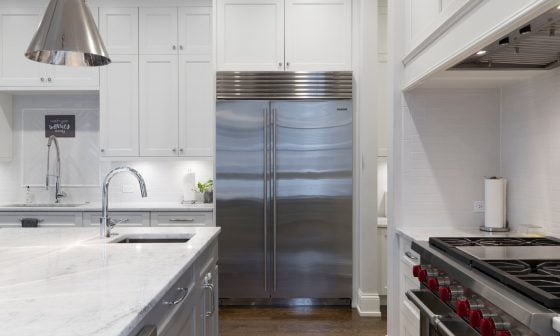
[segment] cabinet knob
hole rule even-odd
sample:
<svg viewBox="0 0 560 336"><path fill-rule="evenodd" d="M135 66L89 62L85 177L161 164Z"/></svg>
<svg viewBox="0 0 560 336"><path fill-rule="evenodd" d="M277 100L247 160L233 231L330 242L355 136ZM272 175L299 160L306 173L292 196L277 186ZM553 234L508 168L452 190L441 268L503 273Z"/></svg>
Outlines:
<svg viewBox="0 0 560 336"><path fill-rule="evenodd" d="M47 80L49 81L47 82L52 82L52 78L50 77L49 76Z"/></svg>
<svg viewBox="0 0 560 336"><path fill-rule="evenodd" d="M41 82L45 82L45 78L43 77L41 77L40 80Z"/></svg>
<svg viewBox="0 0 560 336"><path fill-rule="evenodd" d="M179 150L180 153L183 153L184 151L183 147L182 149L181 147Z"/></svg>
<svg viewBox="0 0 560 336"><path fill-rule="evenodd" d="M286 62L286 66L289 67L290 66L290 62Z"/></svg>
<svg viewBox="0 0 560 336"><path fill-rule="evenodd" d="M177 151L176 147L175 149L174 147L172 150L173 153L176 153Z"/></svg>
<svg viewBox="0 0 560 336"><path fill-rule="evenodd" d="M179 47L180 50L183 50L184 48L181 44Z"/></svg>
<svg viewBox="0 0 560 336"><path fill-rule="evenodd" d="M281 62L279 62L278 65L280 67L282 67L283 63Z"/></svg>
<svg viewBox="0 0 560 336"><path fill-rule="evenodd" d="M177 49L176 45L173 45L172 48L174 50L176 50Z"/></svg>
<svg viewBox="0 0 560 336"><path fill-rule="evenodd" d="M103 153L106 151L103 149L99 150Z"/></svg>

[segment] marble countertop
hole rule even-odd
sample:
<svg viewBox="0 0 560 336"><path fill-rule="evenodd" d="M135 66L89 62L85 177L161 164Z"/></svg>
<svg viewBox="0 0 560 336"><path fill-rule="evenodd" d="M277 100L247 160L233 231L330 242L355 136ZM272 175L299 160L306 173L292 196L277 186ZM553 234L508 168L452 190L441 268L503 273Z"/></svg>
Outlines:
<svg viewBox="0 0 560 336"><path fill-rule="evenodd" d="M427 241L431 237L488 237L529 236L543 236L512 231L508 232L498 232L494 233L481 231L477 228L458 227L416 227L414 228L399 228L396 230L397 234L402 236L410 240L421 241Z"/></svg>
<svg viewBox="0 0 560 336"><path fill-rule="evenodd" d="M218 237L220 228L201 227L197 228L117 228L113 230L121 236L128 234L182 234L193 237L185 244L107 244L118 236L100 240L98 228L70 228L0 229L0 318L2 329L12 335L24 336L47 335L71 336L91 335L102 336L125 335L134 328L185 270L190 267L203 250Z"/></svg>
<svg viewBox="0 0 560 336"><path fill-rule="evenodd" d="M206 204L202 203L192 204L184 204L172 202L142 202L128 203L110 202L109 207L109 211L131 211L135 212L146 211L178 211L209 212L213 211L213 204ZM28 206L13 206L15 203L0 203L0 212L74 212L101 211L101 203L87 203L83 205L75 207L66 207L62 205L54 207Z"/></svg>

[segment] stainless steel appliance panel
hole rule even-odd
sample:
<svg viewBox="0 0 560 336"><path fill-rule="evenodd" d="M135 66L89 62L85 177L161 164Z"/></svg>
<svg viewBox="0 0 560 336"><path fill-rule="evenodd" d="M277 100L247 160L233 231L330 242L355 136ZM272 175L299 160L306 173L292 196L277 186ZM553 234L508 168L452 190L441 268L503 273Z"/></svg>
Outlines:
<svg viewBox="0 0 560 336"><path fill-rule="evenodd" d="M352 176L353 167L352 120L352 101L291 102L277 101L271 103L272 119L272 182L273 197L271 204L272 212L272 260L273 298L307 298L318 299L351 298L352 294Z"/></svg>
<svg viewBox="0 0 560 336"><path fill-rule="evenodd" d="M560 257L560 246L467 246L463 247L457 247L457 249L466 253L480 260L558 260Z"/></svg>
<svg viewBox="0 0 560 336"><path fill-rule="evenodd" d="M268 280L267 271L267 254L265 208L269 204L265 203L265 164L267 152L265 146L265 123L269 105L269 101L219 101L217 105L216 120L217 153L216 160L216 223L222 230L219 240L220 280L220 297L232 299L251 299L268 298L267 285Z"/></svg>

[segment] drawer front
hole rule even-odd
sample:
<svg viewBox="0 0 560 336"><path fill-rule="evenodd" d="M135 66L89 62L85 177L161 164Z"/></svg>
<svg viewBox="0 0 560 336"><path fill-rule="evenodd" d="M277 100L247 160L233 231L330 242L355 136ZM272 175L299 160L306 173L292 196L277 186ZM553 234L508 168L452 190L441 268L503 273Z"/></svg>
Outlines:
<svg viewBox="0 0 560 336"><path fill-rule="evenodd" d="M169 227L173 227L206 226L212 226L212 217L210 213L198 212L151 212L151 226Z"/></svg>
<svg viewBox="0 0 560 336"><path fill-rule="evenodd" d="M150 225L150 212L110 212L109 214L110 218L116 221L124 221L116 225L119 227L141 227ZM99 226L101 216L101 212L83 212L83 226Z"/></svg>
<svg viewBox="0 0 560 336"><path fill-rule="evenodd" d="M82 213L66 212L9 212L9 213L0 213L0 227L21 227L21 220L24 218L35 218L39 220L38 227L73 227L82 225Z"/></svg>

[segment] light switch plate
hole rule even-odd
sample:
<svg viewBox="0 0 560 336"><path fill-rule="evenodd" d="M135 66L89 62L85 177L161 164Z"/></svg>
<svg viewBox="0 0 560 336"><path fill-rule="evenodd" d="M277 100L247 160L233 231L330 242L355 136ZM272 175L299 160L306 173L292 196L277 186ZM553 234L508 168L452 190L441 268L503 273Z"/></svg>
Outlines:
<svg viewBox="0 0 560 336"><path fill-rule="evenodd" d="M473 201L473 213L481 213L485 212L485 202L483 201Z"/></svg>

